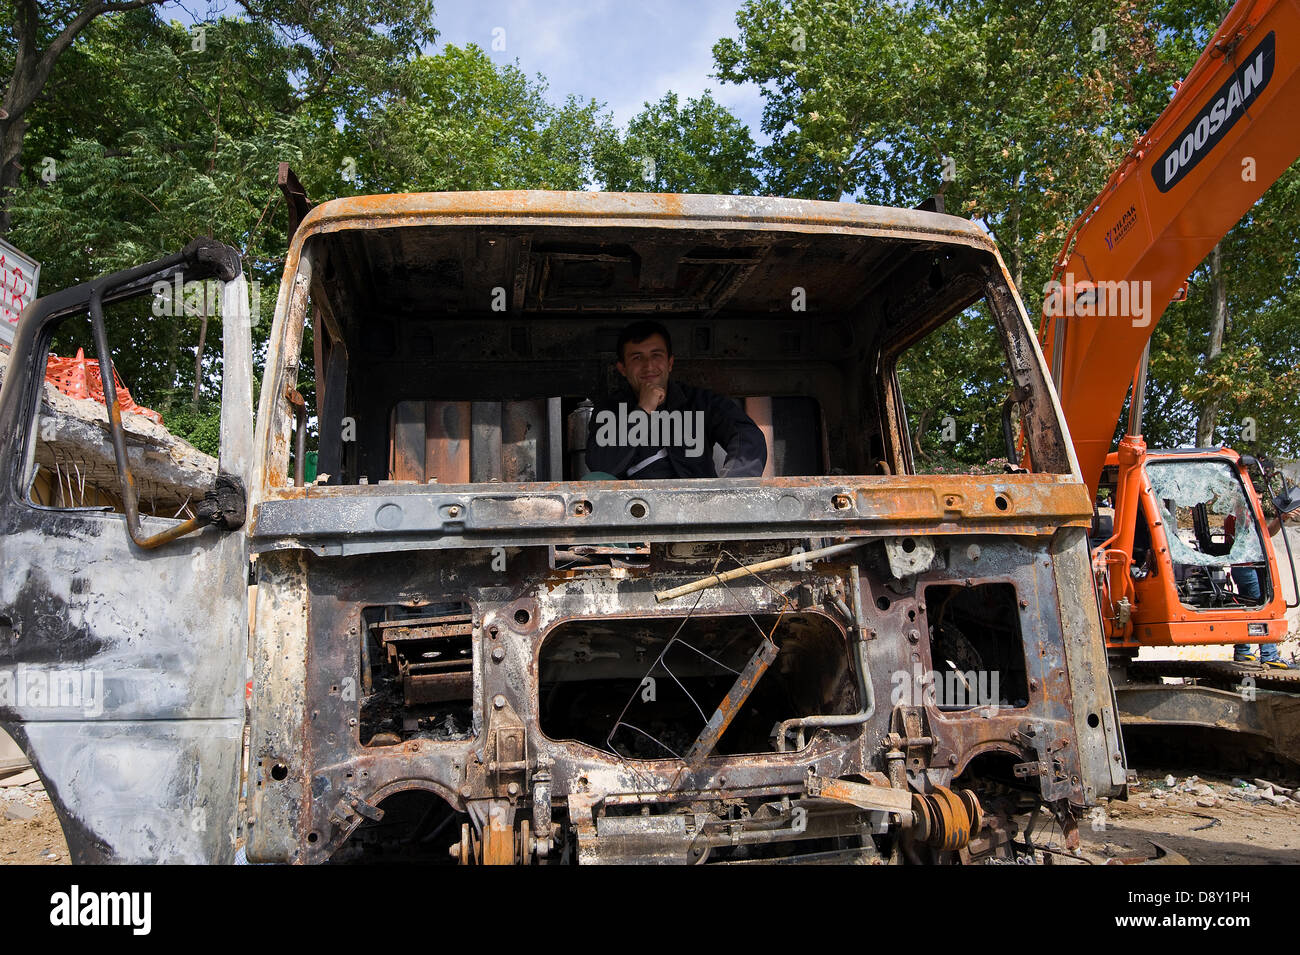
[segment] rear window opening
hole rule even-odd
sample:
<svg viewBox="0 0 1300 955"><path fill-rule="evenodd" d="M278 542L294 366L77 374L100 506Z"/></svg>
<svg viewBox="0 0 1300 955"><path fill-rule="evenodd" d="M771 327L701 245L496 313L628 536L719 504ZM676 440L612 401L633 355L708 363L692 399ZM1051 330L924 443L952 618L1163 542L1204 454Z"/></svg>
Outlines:
<svg viewBox="0 0 1300 955"><path fill-rule="evenodd" d="M930 622L929 649L932 672L921 676L932 681L933 702L939 709L958 711L992 706L1019 708L1028 706L1029 697L1024 648L1016 590L1010 583L990 583L972 586L950 585L932 585L925 588L925 605Z"/></svg>
<svg viewBox="0 0 1300 955"><path fill-rule="evenodd" d="M410 400L399 402L390 413L387 481L450 484L582 480L589 472L585 459L594 395L509 401ZM768 466L764 476L813 476L825 474L824 433L818 401L806 396L755 396L732 398L759 427L767 443ZM725 450L717 445L707 450L719 470L725 460Z"/></svg>
<svg viewBox="0 0 1300 955"><path fill-rule="evenodd" d="M539 658L539 715L542 732L554 740L576 740L629 758L658 759L684 757L769 632L779 651L712 751L716 756L772 752L772 731L779 722L800 716L854 713L859 706L845 636L837 625L821 614L786 614L778 623L775 615L701 616L688 619L654 618L573 621L555 626L542 645Z"/></svg>

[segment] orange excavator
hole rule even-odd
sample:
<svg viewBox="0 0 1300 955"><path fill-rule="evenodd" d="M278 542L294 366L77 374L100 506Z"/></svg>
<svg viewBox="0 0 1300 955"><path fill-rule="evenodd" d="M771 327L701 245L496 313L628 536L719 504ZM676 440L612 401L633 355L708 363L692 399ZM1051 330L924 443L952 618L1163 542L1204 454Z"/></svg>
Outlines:
<svg viewBox="0 0 1300 955"><path fill-rule="evenodd" d="M1135 725L1183 725L1269 735L1271 716L1257 704L1256 689L1300 690L1300 672L1246 669L1223 661L1136 661L1140 648L1201 644L1272 644L1286 636L1288 608L1265 514L1250 472L1258 472L1277 516L1300 509L1300 489L1271 486L1277 476L1268 463L1223 447L1148 451L1141 428L1150 338L1167 304L1184 296L1187 277L1300 153L1300 4L1293 0L1238 0L1164 111L1138 141L1071 229L1047 290L1039 336L1056 385L1083 476L1094 496L1107 494L1114 509L1099 507L1093 530L1094 575L1127 737ZM1115 453L1110 448L1126 395L1132 393L1127 427ZM1196 678L1193 686L1164 683L1164 676ZM1294 562L1288 559L1285 569L1294 585Z"/></svg>

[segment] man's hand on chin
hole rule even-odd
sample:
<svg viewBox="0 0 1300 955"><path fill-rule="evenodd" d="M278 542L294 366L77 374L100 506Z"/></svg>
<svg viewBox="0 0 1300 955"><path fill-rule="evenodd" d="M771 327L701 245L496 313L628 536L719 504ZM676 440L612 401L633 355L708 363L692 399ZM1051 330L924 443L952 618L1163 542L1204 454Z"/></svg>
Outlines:
<svg viewBox="0 0 1300 955"><path fill-rule="evenodd" d="M638 397L638 405L648 413L656 410L666 397L666 389L656 384L648 384L641 387Z"/></svg>

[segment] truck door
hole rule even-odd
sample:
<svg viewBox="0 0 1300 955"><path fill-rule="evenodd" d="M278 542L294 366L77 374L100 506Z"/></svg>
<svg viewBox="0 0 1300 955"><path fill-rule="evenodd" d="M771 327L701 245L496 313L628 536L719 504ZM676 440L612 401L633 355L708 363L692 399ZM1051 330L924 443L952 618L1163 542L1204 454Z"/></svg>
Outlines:
<svg viewBox="0 0 1300 955"><path fill-rule="evenodd" d="M0 726L22 746L45 785L62 824L74 862L227 862L233 861L244 718L243 689L248 640L246 544L242 526L252 441L251 351L247 288L236 251L211 240L197 240L181 253L44 297L31 304L21 318L0 397ZM133 418L134 434L123 433L107 350L122 358L104 325L104 309L126 310L163 334L169 318L150 306L162 287L180 289L184 282L215 279L219 285L223 349L222 450L206 496L199 489L188 520L154 515L147 483L134 484L165 452ZM82 400L77 417L57 412L70 406L44 382L50 341L62 322L87 323L93 328L106 402L97 408ZM61 483L57 498L38 492L38 444L44 455L73 426L83 429L84 444L66 441L60 446L109 448L107 478L92 499L84 492L89 456L45 470Z"/></svg>

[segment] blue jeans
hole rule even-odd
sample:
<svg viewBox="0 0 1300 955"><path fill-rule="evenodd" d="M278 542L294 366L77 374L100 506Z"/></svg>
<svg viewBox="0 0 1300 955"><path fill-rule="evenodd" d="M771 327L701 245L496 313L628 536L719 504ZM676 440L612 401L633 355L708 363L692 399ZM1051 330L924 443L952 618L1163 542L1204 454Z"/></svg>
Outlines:
<svg viewBox="0 0 1300 955"><path fill-rule="evenodd" d="M1251 602L1260 603L1262 596L1257 568L1250 567L1231 567L1231 574L1239 594ZM1280 653L1276 643L1258 645L1260 662L1271 662L1280 661ZM1251 644L1239 644L1234 646L1234 660L1250 653Z"/></svg>

